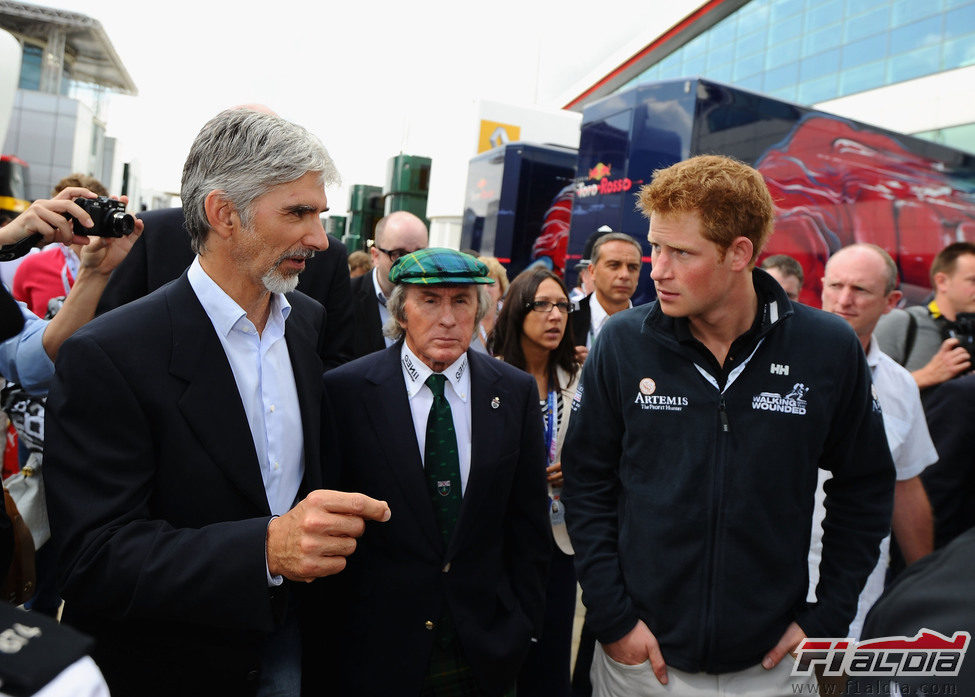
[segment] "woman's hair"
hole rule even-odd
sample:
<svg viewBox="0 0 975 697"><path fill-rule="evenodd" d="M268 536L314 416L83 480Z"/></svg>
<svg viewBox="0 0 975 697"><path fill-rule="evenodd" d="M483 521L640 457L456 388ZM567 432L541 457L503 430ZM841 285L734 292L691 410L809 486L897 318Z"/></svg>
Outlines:
<svg viewBox="0 0 975 697"><path fill-rule="evenodd" d="M488 268L488 275L495 280L499 291L499 297L504 297L510 285L505 268L497 258L492 256L477 256L478 260L484 263Z"/></svg>
<svg viewBox="0 0 975 697"><path fill-rule="evenodd" d="M524 321L530 310L528 304L534 301L537 290L543 281L550 279L556 282L568 299L568 293L562 280L550 270L536 267L523 271L511 282L493 331L488 339L488 350L494 355L501 356L505 362L524 370L527 366L521 343ZM560 366L573 377L580 367L575 360L570 313L562 339L559 344L549 355L550 382L557 382L556 366Z"/></svg>

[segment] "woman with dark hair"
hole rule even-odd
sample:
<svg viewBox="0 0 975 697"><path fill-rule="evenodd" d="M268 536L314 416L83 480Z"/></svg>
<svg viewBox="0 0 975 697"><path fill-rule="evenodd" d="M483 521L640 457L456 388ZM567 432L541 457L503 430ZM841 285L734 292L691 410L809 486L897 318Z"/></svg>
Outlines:
<svg viewBox="0 0 975 697"><path fill-rule="evenodd" d="M533 375L537 383L548 456L546 464L548 476L554 548L546 597L545 620L541 640L533 645L518 680L517 693L520 697L566 697L570 690L570 663L572 628L575 613L576 585L571 546L566 530L560 500L562 483L561 450L570 415L569 407L576 387L579 367L575 360L569 321L570 304L565 286L558 276L545 268L533 268L520 273L510 285L489 342L490 350L502 360Z"/></svg>

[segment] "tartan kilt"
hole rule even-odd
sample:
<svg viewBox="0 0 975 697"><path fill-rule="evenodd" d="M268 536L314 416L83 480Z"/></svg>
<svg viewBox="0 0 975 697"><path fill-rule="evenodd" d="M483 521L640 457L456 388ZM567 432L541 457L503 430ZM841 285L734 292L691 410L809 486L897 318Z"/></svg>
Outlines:
<svg viewBox="0 0 975 697"><path fill-rule="evenodd" d="M449 630L443 633L438 629L434 642L430 662L421 693L421 697L489 697L478 685L473 673L465 658L456 634ZM501 697L515 697L515 688L513 684Z"/></svg>

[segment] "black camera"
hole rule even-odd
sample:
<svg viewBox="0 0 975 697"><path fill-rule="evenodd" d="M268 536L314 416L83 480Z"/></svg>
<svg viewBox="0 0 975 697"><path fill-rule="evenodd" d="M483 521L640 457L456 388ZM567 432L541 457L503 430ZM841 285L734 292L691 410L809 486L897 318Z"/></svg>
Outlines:
<svg viewBox="0 0 975 697"><path fill-rule="evenodd" d="M958 340L960 347L965 348L969 353L974 366L975 364L975 313L957 313L955 321L947 324L945 332L945 338L950 337Z"/></svg>
<svg viewBox="0 0 975 697"><path fill-rule="evenodd" d="M125 213L125 207L122 202L105 197L98 197L97 199L77 198L73 201L87 212L91 217L94 223L93 227L87 228L80 224L78 220L74 220L74 234L85 236L90 235L102 237L122 237L133 232L135 225L135 220L133 216ZM65 218L72 219L70 215L66 213Z"/></svg>

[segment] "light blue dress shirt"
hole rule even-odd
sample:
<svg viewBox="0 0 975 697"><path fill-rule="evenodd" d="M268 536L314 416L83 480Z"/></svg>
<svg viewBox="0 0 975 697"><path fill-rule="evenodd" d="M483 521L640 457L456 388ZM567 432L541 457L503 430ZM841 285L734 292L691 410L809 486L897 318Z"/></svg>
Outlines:
<svg viewBox="0 0 975 697"><path fill-rule="evenodd" d="M270 510L273 515L285 514L294 504L304 473L303 430L293 370L284 334L285 321L292 307L282 294L272 294L269 318L263 332L259 334L243 309L208 276L196 258L188 270L188 280L212 323L231 366L254 442Z"/></svg>
<svg viewBox="0 0 975 697"><path fill-rule="evenodd" d="M28 394L40 397L46 397L54 372L54 365L44 349L42 342L43 335L49 321L38 318L23 302L18 302L24 317L24 327L19 334L0 343L0 375L9 381L19 383Z"/></svg>

